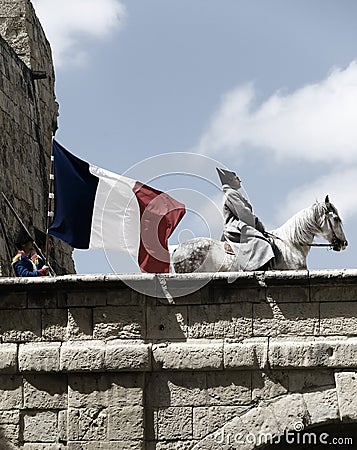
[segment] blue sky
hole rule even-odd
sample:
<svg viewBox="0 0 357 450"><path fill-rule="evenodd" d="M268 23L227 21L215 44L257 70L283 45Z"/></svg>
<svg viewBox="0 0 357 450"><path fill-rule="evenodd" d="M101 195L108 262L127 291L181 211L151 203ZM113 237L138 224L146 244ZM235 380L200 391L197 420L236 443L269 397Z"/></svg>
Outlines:
<svg viewBox="0 0 357 450"><path fill-rule="evenodd" d="M98 166L139 179L147 174L152 185L160 189L178 189L190 188L197 196L187 196L187 205L192 211L200 205L200 213L209 225L211 235L218 238L221 230L220 206L221 196L214 169L215 161L235 170L240 176L256 213L269 229L279 226L294 213L329 194L331 200L340 211L350 245L345 252L340 253L314 248L309 257L309 268L355 268L354 246L356 242L357 208L357 82L356 27L357 3L352 0L268 0L121 0L32 0L53 49L56 75L56 94L60 107L59 128L55 138L72 153ZM135 265L109 264L101 251L75 251L74 256L78 273L110 272L112 265L116 271L136 271ZM194 235L206 234L206 228L191 214L187 214L179 227ZM184 152L203 155L197 164L195 177L178 177L172 174L176 170L186 170L184 162L195 160ZM215 187L197 180L202 175L217 183ZM210 197L217 206L212 208Z"/></svg>

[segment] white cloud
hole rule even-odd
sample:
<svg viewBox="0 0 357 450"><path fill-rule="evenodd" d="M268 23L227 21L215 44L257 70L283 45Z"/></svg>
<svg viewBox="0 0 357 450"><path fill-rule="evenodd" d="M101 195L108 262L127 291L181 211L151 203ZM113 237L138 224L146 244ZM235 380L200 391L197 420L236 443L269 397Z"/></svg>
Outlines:
<svg viewBox="0 0 357 450"><path fill-rule="evenodd" d="M334 69L325 79L318 83L307 85L289 94L277 92L261 104L257 106L255 90L253 83L238 87L224 96L218 110L214 115L210 125L202 136L195 150L201 153L212 155L223 153L232 160L232 165L238 165L248 148L250 158L252 149L273 155L276 160L285 163L284 170L289 170L289 165L296 170L296 159L308 162L321 162L315 180L290 192L276 214L278 220L286 220L297 211L310 205L316 200L322 201L328 193L345 220L357 213L357 142L357 62L353 61L346 69Z"/></svg>
<svg viewBox="0 0 357 450"><path fill-rule="evenodd" d="M217 154L223 151L236 158L249 146L270 151L279 159L286 161L287 159L300 158L310 161L318 161L346 163L357 162L357 63L353 62L345 69L334 69L327 78L318 83L308 85L288 94L277 92L260 105L255 107L255 90L252 84L239 87L225 95L218 111L214 116L209 127L203 135L197 147L198 152L209 154Z"/></svg>
<svg viewBox="0 0 357 450"><path fill-rule="evenodd" d="M55 63L57 68L69 63L77 65L81 65L88 59L88 53L84 46L84 41L89 38L98 39L104 39L110 37L110 35L120 28L126 14L125 7L117 0L33 0L34 7L44 29L52 48Z"/></svg>
<svg viewBox="0 0 357 450"><path fill-rule="evenodd" d="M300 210L307 207L317 200L321 202L324 200L326 195L329 195L330 200L337 208L342 219L349 219L357 210L357 197L355 194L357 191L357 167L347 169L335 172L318 177L313 183L302 186L290 192L286 199L285 204L280 205L279 219L284 221Z"/></svg>

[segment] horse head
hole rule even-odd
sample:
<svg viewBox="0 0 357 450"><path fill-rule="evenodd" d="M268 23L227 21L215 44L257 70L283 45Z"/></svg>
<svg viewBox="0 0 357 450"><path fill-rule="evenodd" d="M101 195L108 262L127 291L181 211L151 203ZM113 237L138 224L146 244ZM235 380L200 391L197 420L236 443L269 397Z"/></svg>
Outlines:
<svg viewBox="0 0 357 450"><path fill-rule="evenodd" d="M325 199L324 203L322 203L322 212L320 220L321 235L331 244L334 251L338 251L345 250L348 245L343 229L342 222L337 210L334 205L330 202L328 194Z"/></svg>

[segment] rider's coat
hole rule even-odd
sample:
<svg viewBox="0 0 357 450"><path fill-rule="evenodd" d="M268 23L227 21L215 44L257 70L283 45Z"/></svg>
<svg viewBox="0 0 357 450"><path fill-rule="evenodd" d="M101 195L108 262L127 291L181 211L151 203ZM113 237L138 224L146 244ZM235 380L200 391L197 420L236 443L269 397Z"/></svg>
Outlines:
<svg viewBox="0 0 357 450"><path fill-rule="evenodd" d="M237 257L238 269L248 271L257 270L270 261L274 256L273 250L269 241L264 235L264 227L259 218L254 215L252 207L250 204L239 191L232 188L228 185L223 185L223 189L225 197L223 212L225 223L223 235L225 239L229 242Z"/></svg>

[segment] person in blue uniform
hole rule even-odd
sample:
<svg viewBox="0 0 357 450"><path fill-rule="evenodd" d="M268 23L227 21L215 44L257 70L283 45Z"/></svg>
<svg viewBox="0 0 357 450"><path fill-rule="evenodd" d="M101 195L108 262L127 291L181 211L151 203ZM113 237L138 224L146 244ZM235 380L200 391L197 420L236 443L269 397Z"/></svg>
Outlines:
<svg viewBox="0 0 357 450"><path fill-rule="evenodd" d="M35 264L31 259L32 254L34 249L33 239L28 234L25 230L21 229L16 238L15 244L18 250L17 254L15 256L12 261L12 265L17 277L33 277L44 276L48 274L48 268L45 264L41 268L37 268Z"/></svg>

